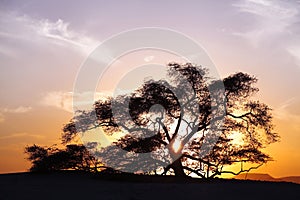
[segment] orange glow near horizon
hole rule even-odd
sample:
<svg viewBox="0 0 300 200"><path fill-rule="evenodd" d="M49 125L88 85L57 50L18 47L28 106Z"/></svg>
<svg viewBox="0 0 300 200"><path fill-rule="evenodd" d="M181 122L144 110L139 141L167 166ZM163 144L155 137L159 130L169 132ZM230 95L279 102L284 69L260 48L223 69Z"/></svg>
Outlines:
<svg viewBox="0 0 300 200"><path fill-rule="evenodd" d="M34 117L28 120L34 119L37 122L41 123L38 127L34 126L35 132L33 135L27 134L20 134L15 136L11 135L10 138L2 139L0 140L1 150L0 154L1 158L0 173L6 173L26 171L31 164L25 160L26 156L23 152L26 145L36 144L48 146L54 144L59 144L60 131L62 127L62 125L70 119L70 114L65 113L57 110L58 111L53 111L53 115L45 121L40 121L41 115L37 115L40 117ZM271 161L257 169L250 172L257 173L267 173L274 177L295 176L299 176L299 172L300 160L298 154L291 153L297 150L295 147L300 139L299 136L290 139L289 131L285 132L284 131L294 128L292 126L287 129L286 124L279 123L276 119L276 130L281 134L281 141L271 145L264 150L275 160ZM61 116L59 122L45 130L44 127L47 126L48 120L52 120L59 115ZM172 147L177 152L181 144L176 139ZM224 168L227 169L231 169L237 171L240 169L240 165L235 165ZM19 119L15 118L14 122L18 122L22 126L29 122L27 121L21 122L22 116ZM233 177L229 174L223 175L221 177ZM44 132L44 134L38 134L39 132ZM27 131L33 127L28 127ZM7 142L11 142L8 147ZM41 118L45 119L45 116Z"/></svg>
<svg viewBox="0 0 300 200"><path fill-rule="evenodd" d="M78 1L70 6L68 1L61 1L59 6L54 6L53 1L2 1L0 11L0 64L0 173L19 172L27 171L30 166L23 151L26 146L35 144L43 146L59 145L63 126L73 117L72 101L75 82L82 65L94 49L112 36L139 27L162 27L182 33L203 47L213 62L222 79L237 72L244 72L257 77L258 81L255 85L260 90L253 98L272 107L275 129L281 138L280 142L271 144L262 150L271 156L273 160L250 172L269 174L274 177L300 176L300 36L299 23L300 19L300 5L298 1L268 1L268 5L260 0L238 0L234 2L221 1L216 5L215 1L178 2L172 3L165 1L155 4L151 1L128 2L122 1L107 1L103 7L103 1L94 1L88 4L83 1ZM184 63L187 59L168 51L152 48L133 50L113 60L114 50L108 48L102 59L114 61L95 85L95 95L111 95L135 89L145 80L162 78L166 73L152 68L148 72L138 68L143 65L158 64L164 66L170 62ZM120 137L117 133L115 137L103 136L103 146L108 145ZM172 145L173 151L179 151L183 148L177 139ZM187 47L167 38L172 46ZM236 134L235 142L239 143L242 139ZM227 168L239 170L239 164ZM205 65L205 61L199 60L198 65ZM191 56L197 56L196 52L190 51ZM190 12L180 14L183 9ZM126 46L125 42L120 44L122 48ZM62 8L69 7L67 12ZM166 18L166 11L175 11L169 12Z"/></svg>
<svg viewBox="0 0 300 200"><path fill-rule="evenodd" d="M71 105L70 98L66 98L57 103L54 107L43 107L40 105L30 112L17 114L7 114L4 122L0 123L0 131L10 133L5 136L0 137L0 154L1 160L0 169L0 173L16 172L25 171L29 168L30 164L25 158L24 149L26 145L38 144L44 146L55 144L60 144L59 140L63 124L67 123L72 118L72 113L68 110L63 110L58 106L65 105ZM300 175L300 157L299 153L294 153L300 151L299 146L300 134L294 134L300 132L300 117L289 115L286 110L286 107L283 106L274 110L274 117L275 131L279 133L281 137L281 142L269 145L265 150L274 160L253 171L257 173L268 173L275 177ZM103 90L107 90L112 91L116 85L116 80L123 77L120 71L118 76L113 78L107 77L105 86L99 83L98 91ZM123 63L133 63L132 66L140 65L144 59L133 61L135 56L141 58L140 52L137 52L123 60ZM154 61L161 62L166 57L166 53L156 54L152 51L146 51L147 56L155 55L156 57L151 57ZM181 147L181 143L176 139L171 147L176 153ZM135 87L137 83L133 82L127 85L122 85L125 90L129 88ZM258 99L267 100L272 98L260 95ZM117 138L106 137L106 141L113 141ZM239 134L235 134L238 138L234 139L238 143L241 139ZM238 170L240 166L231 166L228 168ZM231 175L225 175L221 177L231 177ZM265 102L272 105L273 103L269 101ZM122 63L115 63L116 66ZM171 56L170 59L176 59ZM18 128L22 128L21 132ZM264 93L264 90L259 93ZM290 122L292 124L287 126ZM113 71L109 73L115 73ZM103 144L107 145L108 143Z"/></svg>
<svg viewBox="0 0 300 200"><path fill-rule="evenodd" d="M0 137L0 154L1 160L0 169L0 173L16 172L25 171L29 168L30 164L25 158L24 149L26 145L38 144L44 146L48 146L54 144L60 144L59 140L63 124L67 123L72 118L72 113L56 108L45 108L41 107L26 114L21 113L17 115L7 115L4 123L0 123L0 129L3 131L10 132L17 128L22 126L23 132ZM257 173L267 173L274 177L291 176L295 176L299 175L300 161L300 155L294 152L300 151L299 146L300 134L291 134L299 131L300 118L294 117L287 117L286 111L282 109L274 109L274 117L275 131L279 133L281 137L281 141L270 145L264 150L275 160L269 162L258 169L251 171ZM177 152L181 147L179 140L175 140L172 146L174 151ZM238 171L240 166L239 165L226 167L226 168ZM235 134L238 138L234 139L238 143L241 139L239 134ZM115 138L107 137L109 141L114 141ZM232 175L224 175L221 177L232 177ZM287 126L290 122L291 125Z"/></svg>

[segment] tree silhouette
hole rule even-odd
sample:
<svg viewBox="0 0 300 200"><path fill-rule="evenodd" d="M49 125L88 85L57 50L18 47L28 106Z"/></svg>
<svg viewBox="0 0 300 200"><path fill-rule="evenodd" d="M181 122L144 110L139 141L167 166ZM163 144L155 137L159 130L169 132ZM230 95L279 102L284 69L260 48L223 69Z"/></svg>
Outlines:
<svg viewBox="0 0 300 200"><path fill-rule="evenodd" d="M63 144L68 144L81 133L100 128L108 135L114 135L122 132L124 135L111 145L93 151L94 155L109 167L118 166L116 170L125 171L129 168L134 172L142 171L152 174L172 174L176 176L197 175L203 178L211 178L226 173L237 174L257 168L272 158L262 151L267 145L279 141L279 135L273 131L271 110L268 106L258 101L254 101L252 97L259 90L253 85L258 81L255 77L241 72L228 76L221 81L212 79L208 76L209 72L206 68L188 63L187 64L169 63L168 68L168 78L170 82L163 80L156 81L152 80L147 81L133 93L126 95L121 95L114 98L101 99L95 102L93 110L79 111L63 129L62 140ZM37 146L33 146L26 149L29 154L34 167L45 167L38 164L45 159L53 159L59 156L63 157L65 152L69 153L67 157L71 160L73 152L68 149L64 151L48 150ZM62 168L74 168L74 166L81 168L84 159L81 154L73 160L77 160ZM224 166L231 165L237 163L241 163L241 169L237 172L224 170ZM244 170L244 163L257 164ZM84 148L84 155L88 154ZM59 161L55 166L60 166ZM88 147L89 151L94 149ZM143 156L152 153L147 157Z"/></svg>
<svg viewBox="0 0 300 200"><path fill-rule="evenodd" d="M65 149L59 149L55 147L42 147L37 145L27 146L24 151L30 156L27 159L32 162L32 167L31 165L30 171L37 172L44 172L61 170L68 169L93 172L98 171L98 168L102 167L98 161L91 155L84 145L70 144L72 145L67 145Z"/></svg>

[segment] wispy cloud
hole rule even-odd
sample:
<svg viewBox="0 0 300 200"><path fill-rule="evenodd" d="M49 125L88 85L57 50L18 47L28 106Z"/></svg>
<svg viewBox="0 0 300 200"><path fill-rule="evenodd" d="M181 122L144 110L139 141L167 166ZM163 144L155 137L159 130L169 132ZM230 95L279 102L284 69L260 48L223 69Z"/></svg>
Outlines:
<svg viewBox="0 0 300 200"><path fill-rule="evenodd" d="M1 112L0 114L0 123L4 122L5 120L4 116Z"/></svg>
<svg viewBox="0 0 300 200"><path fill-rule="evenodd" d="M292 134L291 137L295 137L296 142L300 131L300 123L299 125L300 117L300 98L298 97L295 97L288 99L280 104L279 106L275 107L273 111L274 117L275 120L277 125L276 125L279 129L277 130L280 130L280 125L284 131L287 132L287 131L290 133L284 133L287 134ZM286 135L284 136L281 137L286 137Z"/></svg>
<svg viewBox="0 0 300 200"><path fill-rule="evenodd" d="M49 92L43 95L41 102L41 104L45 106L49 106L57 108L64 110L68 112L72 112L72 92L52 91L54 92Z"/></svg>
<svg viewBox="0 0 300 200"><path fill-rule="evenodd" d="M18 114L26 113L32 110L32 107L28 106L18 106L20 107L12 108L4 107L0 108L0 123L4 122L5 120L5 113Z"/></svg>
<svg viewBox="0 0 300 200"><path fill-rule="evenodd" d="M65 22L61 19L59 19L55 22L52 22L47 19L43 19L34 24L33 27L37 32L41 36L59 41L68 45L72 45L79 48L85 53L87 54L91 52L99 43L100 42L93 39L92 38L69 29L69 23Z"/></svg>
<svg viewBox="0 0 300 200"><path fill-rule="evenodd" d="M26 137L27 138L43 138L46 136L40 135L25 133L21 132L23 133L15 133L7 135L4 135L0 136L0 140L14 139Z"/></svg>
<svg viewBox="0 0 300 200"><path fill-rule="evenodd" d="M287 1L269 0L243 0L239 2L232 5L240 9L238 10L240 11L249 13L263 17L273 19L273 18L290 21L293 18L298 14L298 11L296 7L291 4L290 5Z"/></svg>
<svg viewBox="0 0 300 200"><path fill-rule="evenodd" d="M275 36L284 33L291 33L291 26L298 21L297 17L299 13L299 6L296 2L290 1L268 0L242 0L232 5L237 8L239 12L248 14L252 15L252 16L256 23L254 29L243 32L234 32L233 34L238 36L243 37L251 41L255 45L256 45L263 40L267 39L271 36Z"/></svg>
<svg viewBox="0 0 300 200"><path fill-rule="evenodd" d="M299 122L300 118L300 99L295 97L291 97L293 98L288 99L280 104L277 108L274 109L274 117L281 120L291 121L295 121Z"/></svg>
<svg viewBox="0 0 300 200"><path fill-rule="evenodd" d="M1 111L3 113L24 113L28 112L32 110L32 107L28 106L18 106L20 107L12 108L2 108Z"/></svg>
<svg viewBox="0 0 300 200"><path fill-rule="evenodd" d="M295 59L295 61L300 68L300 45L298 46L291 46L287 47L287 50L290 55Z"/></svg>
<svg viewBox="0 0 300 200"><path fill-rule="evenodd" d="M62 19L57 19L56 21L52 21L48 19L36 19L31 17L27 15L19 15L15 12L0 12L0 25L2 29L0 32L0 37L5 38L17 40L27 41L44 44L48 44L61 45L77 50L86 55L90 53L100 42L93 38L88 36L82 32L72 29L70 24ZM6 54L11 52L3 43L0 47L1 52Z"/></svg>
<svg viewBox="0 0 300 200"><path fill-rule="evenodd" d="M56 108L61 109L68 112L73 112L73 105L74 101L77 105L74 105L74 109L79 107L81 108L85 107L86 109L90 109L93 107L94 101L101 98L105 98L111 95L112 94L107 93L91 92L86 92L82 94L78 94L74 95L73 92L54 91L44 94L41 100L41 104L45 106L55 107Z"/></svg>

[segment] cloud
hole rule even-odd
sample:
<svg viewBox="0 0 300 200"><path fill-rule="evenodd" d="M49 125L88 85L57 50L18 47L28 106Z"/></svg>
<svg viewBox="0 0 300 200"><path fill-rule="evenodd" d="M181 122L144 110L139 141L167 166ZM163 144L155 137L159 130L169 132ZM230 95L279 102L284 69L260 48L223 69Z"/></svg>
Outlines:
<svg viewBox="0 0 300 200"><path fill-rule="evenodd" d="M8 12L2 11L0 14L0 25L2 30L0 32L0 38L4 38L14 40L39 44L50 45L48 44L63 46L76 50L85 55L89 54L100 42L93 38L88 36L82 32L77 31L71 28L71 23L66 22L62 19L57 19L56 21L52 21L48 19L36 19L31 17L27 15L20 15L16 12ZM0 53L7 55L13 52L9 47L10 43L2 43L0 46Z"/></svg>
<svg viewBox="0 0 300 200"><path fill-rule="evenodd" d="M4 122L5 120L4 116L1 112L0 114L0 123Z"/></svg>
<svg viewBox="0 0 300 200"><path fill-rule="evenodd" d="M31 144L38 143L51 144L51 142L56 143L57 143L57 141L49 140L49 137L45 136L47 135L40 134L36 134L24 132L15 132L17 133L12 133L0 134L0 151L7 150L7 152L17 151L22 152L24 151L24 147L29 145Z"/></svg>
<svg viewBox="0 0 300 200"><path fill-rule="evenodd" d="M255 26L252 30L241 32L234 32L233 34L247 39L255 45L264 40L268 39L272 36L277 36L284 33L292 34L292 25L298 21L297 17L299 13L299 6L293 2L274 0L242 0L232 5L237 8L238 11L242 13L249 14L256 21Z"/></svg>
<svg viewBox="0 0 300 200"><path fill-rule="evenodd" d="M95 100L102 98L107 98L105 97L111 96L111 94L107 92L108 93L92 92L85 92L81 94L76 94L75 96L73 92L54 91L44 94L41 100L41 105L46 106L54 107L68 112L73 112L73 102L77 104L78 105L74 105L74 108L80 108L91 109L93 105Z"/></svg>
<svg viewBox="0 0 300 200"><path fill-rule="evenodd" d="M280 104L277 108L274 109L274 117L281 120L291 121L295 121L299 122L300 120L300 99L295 97L288 99Z"/></svg>
<svg viewBox="0 0 300 200"><path fill-rule="evenodd" d="M43 135L39 135L26 133L13 133L15 134L4 135L0 136L0 140L14 139L26 137L27 138L44 138L44 136Z"/></svg>
<svg viewBox="0 0 300 200"><path fill-rule="evenodd" d="M59 19L55 22L52 22L47 19L43 19L34 24L33 28L36 29L37 33L42 36L48 38L56 40L68 45L72 46L77 47L87 54L91 52L99 43L99 41L97 41L87 36L74 31L69 29L69 23L65 22L61 19Z"/></svg>
<svg viewBox="0 0 300 200"><path fill-rule="evenodd" d="M286 20L288 21L294 18L298 13L298 9L287 2L286 2L275 0L243 0L238 3L232 5L238 8L240 12L250 13L255 15L260 16L265 18Z"/></svg>
<svg viewBox="0 0 300 200"><path fill-rule="evenodd" d="M287 135L284 136L282 135L283 138L289 137L293 137L295 138L294 142L300 140L296 137L299 135L300 129L300 98L298 97L294 97L289 99L288 99L280 104L279 106L274 108L273 113L274 115L274 119L276 123L276 130L283 132Z"/></svg>
<svg viewBox="0 0 300 200"><path fill-rule="evenodd" d="M72 93L73 92L52 91L54 92L49 92L44 95L41 101L41 104L45 106L49 106L58 108L64 110L68 112L72 112Z"/></svg>
<svg viewBox="0 0 300 200"><path fill-rule="evenodd" d="M20 106L15 108L11 108L3 107L5 108L0 108L0 123L4 122L5 120L5 115L3 114L7 113L16 114L21 114L26 113L32 110L32 107L28 106Z"/></svg>
<svg viewBox="0 0 300 200"><path fill-rule="evenodd" d="M294 58L295 58L295 60L298 66L300 66L300 45L298 46L291 46L287 48L287 52Z"/></svg>
<svg viewBox="0 0 300 200"><path fill-rule="evenodd" d="M16 108L3 108L1 109L2 113L24 113L28 112L32 110L32 107L28 106L20 106Z"/></svg>
<svg viewBox="0 0 300 200"><path fill-rule="evenodd" d="M153 60L155 57L153 56L146 56L144 59L145 62L149 62Z"/></svg>

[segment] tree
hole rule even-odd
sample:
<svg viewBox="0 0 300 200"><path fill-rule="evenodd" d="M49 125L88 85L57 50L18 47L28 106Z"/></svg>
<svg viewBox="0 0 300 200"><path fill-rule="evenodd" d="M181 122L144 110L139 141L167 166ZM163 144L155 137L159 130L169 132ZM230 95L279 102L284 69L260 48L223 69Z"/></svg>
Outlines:
<svg viewBox="0 0 300 200"><path fill-rule="evenodd" d="M99 162L92 156L90 154L84 145L71 144L67 145L65 149L59 149L55 147L42 147L37 145L27 146L25 149L25 153L29 155L28 160L32 162L32 167L31 165L30 171L37 172L45 172L71 169L76 170L93 172L94 171L98 171L99 166Z"/></svg>
<svg viewBox="0 0 300 200"><path fill-rule="evenodd" d="M137 90L132 94L119 96L115 98L101 99L95 102L93 111L82 111L67 124L65 125L62 139L66 144L82 132L100 127L108 134L113 135L121 131L127 133L111 146L104 148L98 153L104 162L110 166L116 164L124 163L124 167L130 167L137 171L141 168L155 169L152 173L173 174L177 176L184 176L192 173L204 178L209 178L226 173L238 174L256 168L270 160L271 157L262 151L267 145L279 141L279 135L273 131L271 110L268 106L251 98L259 89L253 86L257 81L256 77L240 72L229 76L220 81L208 78L208 69L188 63L187 64L169 63L168 68L168 76L172 84L163 80L157 81L151 80L147 81ZM167 146L169 155L158 154L153 156L154 162L149 162L141 157L139 153L151 152ZM118 148L134 154L134 165L120 159ZM224 166L240 162L241 170L237 172L223 170ZM258 165L247 169L243 168L243 163L252 163ZM211 140L217 140L210 148L207 142ZM168 159L173 161L164 167L163 162ZM203 154L203 146L211 150ZM186 133L181 132L183 126L187 129ZM219 89L219 85L224 85L224 90ZM151 126L155 127L153 131L148 131ZM236 137L240 138L240 142L236 142ZM219 117L215 113L223 113ZM90 116L95 115L96 121ZM126 116L129 111L130 119ZM113 106L119 108L113 110ZM118 169L122 170L122 166Z"/></svg>

